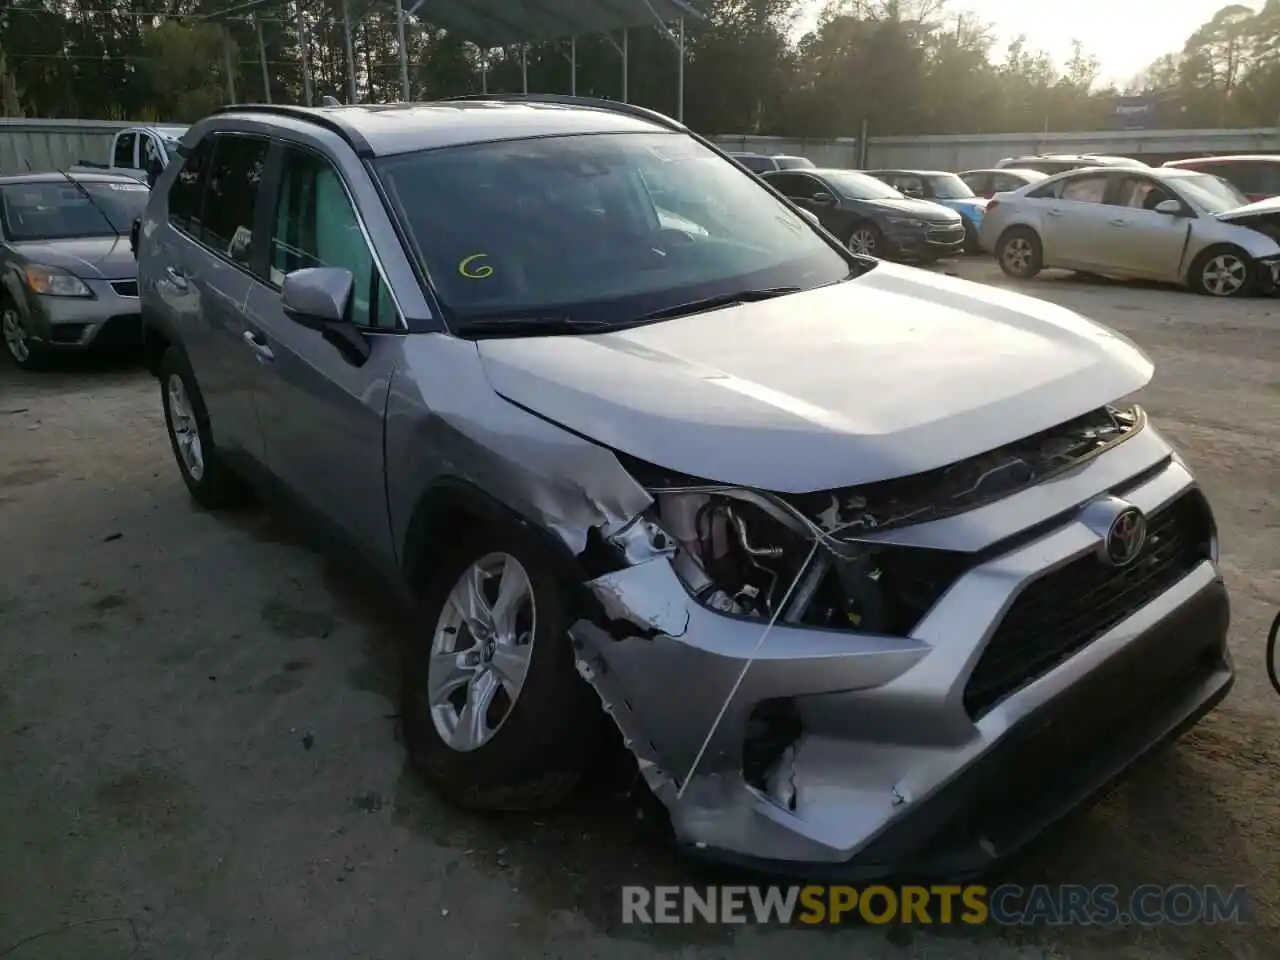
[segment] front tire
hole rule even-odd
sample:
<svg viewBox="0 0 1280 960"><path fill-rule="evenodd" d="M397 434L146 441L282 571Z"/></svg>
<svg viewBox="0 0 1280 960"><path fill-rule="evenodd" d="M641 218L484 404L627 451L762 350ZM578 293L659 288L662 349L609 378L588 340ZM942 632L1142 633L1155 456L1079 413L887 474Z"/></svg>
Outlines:
<svg viewBox="0 0 1280 960"><path fill-rule="evenodd" d="M560 803L579 784L601 745L605 719L595 694L577 674L568 629L572 622L568 593L539 546L518 530L493 527L481 530L451 551L426 586L414 621L427 632L407 653L403 678L401 713L410 762L423 779L453 802L472 809L514 811L543 809Z"/></svg>
<svg viewBox="0 0 1280 960"><path fill-rule="evenodd" d="M3 339L6 354L14 365L23 370L34 370L41 368L44 355L39 344L33 343L25 323L15 303L6 294L0 294L0 335Z"/></svg>
<svg viewBox="0 0 1280 960"><path fill-rule="evenodd" d="M175 348L171 347L162 355L160 366L160 383L166 424L171 446L183 480L193 498L207 509L217 509L233 505L243 500L246 493L245 485L223 462L213 442L207 413L193 373L183 357Z"/></svg>
<svg viewBox="0 0 1280 960"><path fill-rule="evenodd" d="M852 253L875 257L883 256L883 239L880 231L873 222L863 221L855 224L851 230L846 242L848 248Z"/></svg>
<svg viewBox="0 0 1280 960"><path fill-rule="evenodd" d="M1039 273L1043 265L1043 252L1040 239L1035 232L1027 228L1012 228L1004 233L997 244L996 257L1003 272L1012 278L1022 280L1031 279Z"/></svg>
<svg viewBox="0 0 1280 960"><path fill-rule="evenodd" d="M1236 297L1249 295L1255 286L1256 272L1253 259L1241 249L1231 246L1217 246L1203 251L1192 264L1188 274L1190 288L1198 294L1217 297Z"/></svg>

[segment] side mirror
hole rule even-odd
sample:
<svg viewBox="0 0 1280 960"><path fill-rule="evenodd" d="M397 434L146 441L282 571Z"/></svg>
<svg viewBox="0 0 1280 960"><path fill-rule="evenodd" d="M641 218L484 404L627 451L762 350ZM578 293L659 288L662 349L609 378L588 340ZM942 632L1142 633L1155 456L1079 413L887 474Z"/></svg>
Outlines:
<svg viewBox="0 0 1280 960"><path fill-rule="evenodd" d="M1173 216L1181 216L1184 211L1181 203L1175 199L1167 199L1157 204L1153 209L1157 213Z"/></svg>
<svg viewBox="0 0 1280 960"><path fill-rule="evenodd" d="M798 208L801 215L811 222L814 226L821 226L820 218L812 211L804 208Z"/></svg>
<svg viewBox="0 0 1280 960"><path fill-rule="evenodd" d="M821 205L828 205L832 203L833 199L832 195L824 191L819 191L812 194L809 199L813 203Z"/></svg>
<svg viewBox="0 0 1280 960"><path fill-rule="evenodd" d="M369 343L357 328L347 320L354 287L354 275L346 268L330 267L296 269L284 277L281 292L282 309L288 317L303 326L317 331L350 362L358 367L368 360L371 350Z"/></svg>

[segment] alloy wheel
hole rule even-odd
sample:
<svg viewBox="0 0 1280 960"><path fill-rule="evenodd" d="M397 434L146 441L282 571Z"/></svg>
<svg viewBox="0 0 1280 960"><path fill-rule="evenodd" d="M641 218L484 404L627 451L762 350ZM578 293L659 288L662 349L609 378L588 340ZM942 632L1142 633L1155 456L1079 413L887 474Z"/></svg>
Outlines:
<svg viewBox="0 0 1280 960"><path fill-rule="evenodd" d="M30 359L31 351L26 330L16 308L6 306L0 314L0 330L3 334L4 341L11 356L20 364L26 363Z"/></svg>
<svg viewBox="0 0 1280 960"><path fill-rule="evenodd" d="M1005 245L1003 251L1003 260L1009 271L1019 275L1029 271L1034 252L1030 241L1024 237L1013 237Z"/></svg>
<svg viewBox="0 0 1280 960"><path fill-rule="evenodd" d="M434 631L428 668L427 693L433 723L443 742L458 752L472 752L490 741L510 715L524 685L529 666L536 627L536 605L531 580L519 560L507 553L493 552L476 561L463 572L448 595Z"/></svg>
<svg viewBox="0 0 1280 960"><path fill-rule="evenodd" d="M1246 282L1248 275L1248 266L1240 257L1229 253L1223 253L1210 259L1206 264L1201 275L1201 280L1205 290L1213 296L1231 296L1239 292Z"/></svg>
<svg viewBox="0 0 1280 960"><path fill-rule="evenodd" d="M198 424L181 375L171 374L167 382L169 422L183 466L193 481L199 483L203 478L205 465Z"/></svg>
<svg viewBox="0 0 1280 960"><path fill-rule="evenodd" d="M850 236L848 246L852 252L863 255L874 256L877 245L876 237L873 230L864 227L856 230Z"/></svg>

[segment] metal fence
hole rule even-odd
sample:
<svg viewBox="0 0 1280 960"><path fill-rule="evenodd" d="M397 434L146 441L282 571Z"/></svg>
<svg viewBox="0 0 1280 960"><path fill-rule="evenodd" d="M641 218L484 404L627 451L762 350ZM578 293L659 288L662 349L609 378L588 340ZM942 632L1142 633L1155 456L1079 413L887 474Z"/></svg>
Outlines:
<svg viewBox="0 0 1280 960"><path fill-rule="evenodd" d="M1137 157L1156 163L1177 157L1233 153L1280 153L1280 128L1230 130L1157 130L1035 134L962 135L870 138L867 145L867 166L918 169L963 170L989 166L1004 157L1040 153L1106 153ZM0 120L0 174L65 167L85 160L107 163L114 134L128 123L87 120ZM806 156L819 166L850 168L859 167L857 138L812 139L734 135L714 137L714 141L725 150Z"/></svg>

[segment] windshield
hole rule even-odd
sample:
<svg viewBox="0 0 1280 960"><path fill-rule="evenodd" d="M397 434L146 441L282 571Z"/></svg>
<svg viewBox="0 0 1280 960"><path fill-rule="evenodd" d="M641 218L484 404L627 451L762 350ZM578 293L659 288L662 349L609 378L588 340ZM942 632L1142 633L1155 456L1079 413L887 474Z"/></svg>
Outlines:
<svg viewBox="0 0 1280 960"><path fill-rule="evenodd" d="M966 199L975 197L974 193L969 187L958 175L948 173L944 174L930 175L929 180L934 199Z"/></svg>
<svg viewBox="0 0 1280 960"><path fill-rule="evenodd" d="M1249 204L1250 200L1232 184L1212 174L1197 174L1189 177L1180 177L1173 181L1192 203L1206 213L1220 213Z"/></svg>
<svg viewBox="0 0 1280 960"><path fill-rule="evenodd" d="M150 193L144 184L131 182L82 182L78 185L66 180L12 183L0 186L0 225L6 238L15 241L33 241L102 236L109 237L128 232L134 219L143 214ZM92 201L82 192L81 187L91 195Z"/></svg>
<svg viewBox="0 0 1280 960"><path fill-rule="evenodd" d="M869 175L848 171L825 171L823 177L836 191L846 198L860 200L901 199L904 195L897 190L880 180Z"/></svg>
<svg viewBox="0 0 1280 960"><path fill-rule="evenodd" d="M851 273L850 263L805 220L782 204L754 177L688 137L674 132L562 136L487 143L424 151L379 159L373 164L415 253L447 311L456 317L559 316L624 323L698 299L724 296L741 290L785 287L810 288L842 280Z"/></svg>

